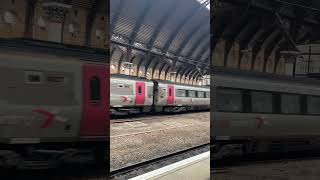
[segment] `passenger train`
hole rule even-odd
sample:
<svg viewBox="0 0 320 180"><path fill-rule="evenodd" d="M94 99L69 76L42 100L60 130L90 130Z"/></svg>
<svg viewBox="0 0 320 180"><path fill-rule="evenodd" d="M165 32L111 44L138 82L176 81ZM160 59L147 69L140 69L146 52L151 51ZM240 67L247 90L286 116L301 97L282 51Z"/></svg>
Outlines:
<svg viewBox="0 0 320 180"><path fill-rule="evenodd" d="M173 83L168 81L158 80L149 80L144 78L115 74L111 75L110 86L111 91L110 98L110 106L111 114L116 115L122 115L152 112L177 112L199 110L210 110L210 88L203 86L196 86Z"/></svg>
<svg viewBox="0 0 320 180"><path fill-rule="evenodd" d="M282 152L308 150L319 148L320 142L320 80L300 77L294 77L274 75L262 73L257 73L239 70L228 70L220 68L214 68L212 78L212 93L211 104L212 108L211 119L211 139L213 139L215 157L223 157L227 151L237 154L247 154L267 152Z"/></svg>
<svg viewBox="0 0 320 180"><path fill-rule="evenodd" d="M106 64L108 53L104 50L83 48L78 46L68 45L31 40L7 39L0 39L0 124L0 163L1 167L26 168L43 168L72 160L90 159L101 165L106 161L106 151L108 147L109 121L109 68Z"/></svg>

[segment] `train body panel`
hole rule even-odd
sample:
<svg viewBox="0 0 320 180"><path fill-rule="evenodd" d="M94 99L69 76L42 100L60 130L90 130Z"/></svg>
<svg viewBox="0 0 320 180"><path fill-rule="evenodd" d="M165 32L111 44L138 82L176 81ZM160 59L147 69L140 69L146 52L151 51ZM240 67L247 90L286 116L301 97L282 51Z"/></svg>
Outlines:
<svg viewBox="0 0 320 180"><path fill-rule="evenodd" d="M319 116L285 115L261 114L238 113L216 112L217 113L213 116L217 119L214 124L215 127L213 132L215 136L230 137L234 137L231 139L237 139L245 137L255 137L260 138L264 137L266 138L271 137L308 136L318 136L320 135L318 126L320 128ZM303 121L303 123L300 122Z"/></svg>
<svg viewBox="0 0 320 180"><path fill-rule="evenodd" d="M216 69L214 72L212 92L214 99L211 103L213 110L211 114L211 125L212 129L211 134L217 145L236 144L242 144L247 152L266 152L275 147L285 150L299 148L308 144L315 139L320 139L320 134L318 130L320 126L320 85L320 81L315 79L272 75L268 74L243 71L227 70ZM290 145L290 143L298 146Z"/></svg>
<svg viewBox="0 0 320 180"><path fill-rule="evenodd" d="M77 137L79 129L79 122L82 113L82 82L75 79L82 79L81 74L81 64L69 61L69 63L46 60L36 57L26 58L26 54L19 54L11 55L1 53L0 58L9 61L0 61L0 79L2 83L0 97L0 113L2 116L0 119L1 137L35 137L39 138L44 137ZM58 120L54 122L49 122L51 113L58 117ZM45 83L45 77L52 80ZM66 132L65 125L70 128Z"/></svg>
<svg viewBox="0 0 320 180"><path fill-rule="evenodd" d="M210 96L209 98L210 91L208 88L200 87L194 87L179 85L176 86L176 98L175 105L182 106L209 106L210 102Z"/></svg>
<svg viewBox="0 0 320 180"><path fill-rule="evenodd" d="M159 80L155 80L151 81L146 79L135 77L128 76L124 75L113 75L111 78L111 109L112 113L116 115L123 114L145 112L155 111L158 112L176 112L190 110L195 110L210 109L210 100L209 96L210 90L208 87L193 86L173 83L166 81ZM179 95L179 90L185 91L183 96ZM188 97L188 92L193 93L192 97ZM127 90L123 90L126 86Z"/></svg>
<svg viewBox="0 0 320 180"><path fill-rule="evenodd" d="M110 87L111 91L110 98L111 107L121 107L142 106L148 106L152 105L153 93L153 83L151 82L140 80L127 79L122 77L116 77L112 76L110 82ZM140 88L141 92L139 94L139 90Z"/></svg>
<svg viewBox="0 0 320 180"><path fill-rule="evenodd" d="M145 80L145 79L130 77L123 75L112 75L110 81L110 105L112 114L125 114L132 113L149 112L153 103L153 90L154 86L152 81Z"/></svg>
<svg viewBox="0 0 320 180"><path fill-rule="evenodd" d="M109 96L104 92L109 92L109 86L107 78L109 77L109 68L106 62L108 55L104 50L88 49L77 46L30 40L14 40L0 39L0 79L1 83L0 90L0 152L1 166L25 168L36 166L38 161L44 164L50 161L64 161L73 158L95 155L97 162L106 159L104 151L106 151L109 131ZM31 158L33 162L26 163Z"/></svg>
<svg viewBox="0 0 320 180"><path fill-rule="evenodd" d="M111 78L110 83L110 92L111 90L110 99L110 106L113 107L119 107L134 106L135 104L135 83L131 81L125 80L127 79L117 78Z"/></svg>

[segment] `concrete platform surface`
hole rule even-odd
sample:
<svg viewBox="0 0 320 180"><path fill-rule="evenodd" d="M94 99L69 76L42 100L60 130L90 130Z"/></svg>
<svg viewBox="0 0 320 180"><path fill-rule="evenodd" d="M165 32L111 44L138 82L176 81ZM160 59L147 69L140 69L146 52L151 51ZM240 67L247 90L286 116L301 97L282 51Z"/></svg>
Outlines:
<svg viewBox="0 0 320 180"><path fill-rule="evenodd" d="M131 180L209 180L210 178L210 152L206 152L206 153L201 154L170 165L164 167L150 172L134 178L130 179Z"/></svg>

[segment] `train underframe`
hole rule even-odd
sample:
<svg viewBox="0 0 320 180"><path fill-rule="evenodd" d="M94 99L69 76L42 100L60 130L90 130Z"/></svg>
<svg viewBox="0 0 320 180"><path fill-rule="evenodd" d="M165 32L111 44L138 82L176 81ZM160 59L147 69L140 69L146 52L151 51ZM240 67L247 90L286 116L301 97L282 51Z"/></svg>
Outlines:
<svg viewBox="0 0 320 180"><path fill-rule="evenodd" d="M255 154L264 153L283 153L305 151L320 150L320 136L313 136L311 137L306 137L274 138L238 138L227 140L212 140L211 152L213 152L213 159L221 159L226 157L235 156L251 155Z"/></svg>
<svg viewBox="0 0 320 180"><path fill-rule="evenodd" d="M108 145L109 143L105 141L97 141L99 142L91 141L80 141L76 142L52 142L32 144L14 144L0 143L0 167L4 168L17 169L45 169L56 168L63 165L67 164L72 165L88 164L94 165L101 168L105 167L108 160L107 151L109 147Z"/></svg>
<svg viewBox="0 0 320 180"><path fill-rule="evenodd" d="M157 113L161 112L168 113L176 113L190 111L195 111L208 110L211 108L207 106L137 106L135 107L111 107L111 114L114 115L125 115L136 114L149 113L153 113L157 112Z"/></svg>

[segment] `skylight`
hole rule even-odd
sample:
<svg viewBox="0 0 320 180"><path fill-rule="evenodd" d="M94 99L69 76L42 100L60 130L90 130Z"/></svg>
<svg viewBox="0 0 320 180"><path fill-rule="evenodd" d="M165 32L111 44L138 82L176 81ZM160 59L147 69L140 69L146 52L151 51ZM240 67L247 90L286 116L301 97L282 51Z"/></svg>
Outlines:
<svg viewBox="0 0 320 180"><path fill-rule="evenodd" d="M197 1L201 4L205 5L207 9L211 10L210 9L210 0L195 0Z"/></svg>

